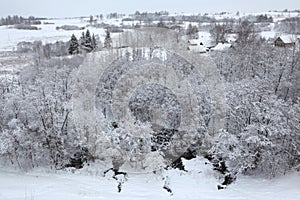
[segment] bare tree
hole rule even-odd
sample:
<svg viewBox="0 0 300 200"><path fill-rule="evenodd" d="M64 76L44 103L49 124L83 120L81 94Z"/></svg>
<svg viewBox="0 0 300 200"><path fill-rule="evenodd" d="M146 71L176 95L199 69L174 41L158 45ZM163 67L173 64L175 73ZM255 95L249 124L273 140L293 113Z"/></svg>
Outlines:
<svg viewBox="0 0 300 200"><path fill-rule="evenodd" d="M238 43L244 45L253 42L257 36L256 32L255 34L254 24L246 20L242 21L240 21L237 27L236 34L237 32L237 41Z"/></svg>

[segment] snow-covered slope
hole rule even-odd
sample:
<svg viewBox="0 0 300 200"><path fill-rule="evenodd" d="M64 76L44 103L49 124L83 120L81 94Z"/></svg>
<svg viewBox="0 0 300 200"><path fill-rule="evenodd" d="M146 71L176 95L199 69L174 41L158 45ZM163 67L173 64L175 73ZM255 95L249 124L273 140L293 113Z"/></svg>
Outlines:
<svg viewBox="0 0 300 200"><path fill-rule="evenodd" d="M280 200L284 199L295 200L299 199L300 195L300 173L295 172L282 177L270 180L258 177L254 178L242 176L237 179L236 183L229 186L224 190L217 190L216 186L221 180L217 179L209 164L205 164L206 159L198 158L193 160L184 162L189 172L184 172L176 170L172 170L159 174L128 173L128 180L122 185L122 191L118 193L117 188L118 182L108 175L105 177L102 176L104 167L98 164L98 168L92 166L85 168L74 173L68 172L46 173L39 172L23 173L9 172L4 170L0 170L0 200L25 200L29 199L42 200L66 200L70 199L75 200L90 199L120 199L124 200L141 199L192 199L196 200L205 199L220 199L268 200ZM172 195L163 189L166 179L174 194Z"/></svg>

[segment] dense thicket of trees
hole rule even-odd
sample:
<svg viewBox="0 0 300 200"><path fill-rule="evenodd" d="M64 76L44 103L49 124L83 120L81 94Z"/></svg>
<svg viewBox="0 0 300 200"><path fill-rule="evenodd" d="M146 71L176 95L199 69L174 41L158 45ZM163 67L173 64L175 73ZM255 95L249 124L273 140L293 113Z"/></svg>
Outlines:
<svg viewBox="0 0 300 200"><path fill-rule="evenodd" d="M71 103L72 91L74 84L74 74L77 68L81 63L83 58L79 56L70 58L53 58L49 60L44 59L35 65L27 68L22 74L16 86L10 88L10 90L5 90L1 93L0 108L0 116L1 120L0 127L1 132L0 155L2 164L9 163L18 167L23 170L27 170L39 166L47 166L59 168L67 162L71 154L72 156L78 147L75 128L72 118L72 107Z"/></svg>
<svg viewBox="0 0 300 200"><path fill-rule="evenodd" d="M32 42L21 42L17 44L17 52L22 53L33 53L35 58L40 61L41 59L46 58L48 59L52 57L57 57L61 56L68 55L68 52L69 42L66 42L58 41L54 43L48 43L43 45L42 42L43 41L36 41Z"/></svg>
<svg viewBox="0 0 300 200"><path fill-rule="evenodd" d="M219 131L214 140L206 141L208 152L215 159L224 161L231 173L260 174L271 177L276 175L285 173L300 162L300 52L295 48L280 48L274 47L257 38L253 23L248 21L241 21L235 26L233 31L237 33L237 42L231 50L220 52L210 52L217 65L223 80L226 93L227 107L226 123L224 129ZM31 46L35 63L21 74L17 86L2 91L0 101L0 154L1 162L5 161L24 169L35 167L41 165L49 165L55 167L63 166L68 158L80 147L73 121L71 100L77 66L81 64L83 59L82 55L75 55L68 58L51 58L51 46L44 45L40 42L36 42ZM150 151L152 130L150 126L124 122L118 126L113 126L108 130L112 135L110 145L120 144L137 151L124 156L130 157L133 161L145 159L141 152ZM68 49L70 54L77 54L81 48L88 52L92 51L96 48L95 37L87 30L79 40L73 35ZM222 25L216 25L214 32L216 40L221 40L227 33L227 27ZM138 140L130 138L131 133L139 134L139 132L145 133L146 140ZM108 48L112 46L110 34L107 30L104 47ZM149 163L155 159L159 159L159 166L163 163L159 154L155 152ZM108 70L108 78L115 79L114 75ZM136 54L142 53L136 50ZM136 155L142 157L137 159ZM64 48L65 53L68 48Z"/></svg>
<svg viewBox="0 0 300 200"><path fill-rule="evenodd" d="M196 38L198 37L197 33L198 35L199 30L197 26L190 24L189 24L186 31L186 35L190 38Z"/></svg>
<svg viewBox="0 0 300 200"><path fill-rule="evenodd" d="M275 23L275 25L274 29L279 32L282 32L292 34L300 34L300 17L291 17L293 18L288 18Z"/></svg>
<svg viewBox="0 0 300 200"><path fill-rule="evenodd" d="M20 16L15 15L13 16L8 16L5 18L1 18L0 21L0 26L3 25L14 25L21 24L34 25L41 24L40 18L36 18L32 16L31 16L27 18Z"/></svg>
<svg viewBox="0 0 300 200"><path fill-rule="evenodd" d="M97 46L96 41L94 34L92 35L94 36L91 36L90 31L87 29L86 33L83 32L81 37L80 40L80 48L85 51L88 52L90 52L96 49Z"/></svg>
<svg viewBox="0 0 300 200"><path fill-rule="evenodd" d="M210 33L212 38L216 44L219 42L225 42L227 39L227 34L232 33L233 31L233 25L225 23L226 24L214 24L210 30Z"/></svg>
<svg viewBox="0 0 300 200"><path fill-rule="evenodd" d="M68 50L69 54L77 54L81 52L86 52L88 53L97 50L98 46L99 48L100 41L97 39L96 38L94 34L92 36L89 30L87 29L86 33L82 32L82 35L79 40L78 40L74 34L73 33L69 42L69 46Z"/></svg>
<svg viewBox="0 0 300 200"><path fill-rule="evenodd" d="M300 91L299 83L300 77L300 52L294 49L282 48L278 48L265 44L260 41L254 41L243 43L243 46L239 45L227 52L215 52L213 56L225 81L226 94L228 109L225 129L221 131L216 142L210 151L217 159L222 158L229 167L232 173L261 174L271 177L279 174L283 174L289 170L294 166L298 165L300 161L300 101L299 103Z"/></svg>
<svg viewBox="0 0 300 200"><path fill-rule="evenodd" d="M272 16L268 16L265 14L264 16L263 14L261 15L256 16L256 22L258 23L269 22L273 22L273 20Z"/></svg>

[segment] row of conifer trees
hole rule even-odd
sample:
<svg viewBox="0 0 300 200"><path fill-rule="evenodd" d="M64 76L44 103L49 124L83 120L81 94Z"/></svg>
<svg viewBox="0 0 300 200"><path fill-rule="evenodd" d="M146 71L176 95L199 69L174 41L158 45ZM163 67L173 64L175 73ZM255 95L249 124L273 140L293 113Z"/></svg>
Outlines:
<svg viewBox="0 0 300 200"><path fill-rule="evenodd" d="M82 32L82 35L78 41L77 37L73 34L72 33L68 50L69 54L77 54L82 52L86 52L88 53L96 50L99 49L99 43L100 43L99 39L97 39L93 33L92 36L88 28L86 32ZM106 30L106 34L104 43L104 47L106 48L110 48L112 45L112 40L110 36L110 32Z"/></svg>

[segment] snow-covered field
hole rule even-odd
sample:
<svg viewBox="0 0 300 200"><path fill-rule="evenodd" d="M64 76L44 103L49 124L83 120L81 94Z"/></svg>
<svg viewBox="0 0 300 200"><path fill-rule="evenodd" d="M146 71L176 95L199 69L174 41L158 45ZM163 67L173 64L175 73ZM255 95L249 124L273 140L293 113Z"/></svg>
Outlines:
<svg viewBox="0 0 300 200"><path fill-rule="evenodd" d="M64 19L42 20L42 25L34 25L41 30L19 30L12 28L9 26L0 26L0 36L1 40L0 45L0 50L4 51L11 50L15 49L18 43L23 41L30 42L41 40L44 43L53 43L57 41L66 41L70 40L72 34L75 34L79 38L84 30L73 30L69 31L63 30L56 30L56 26L71 25L75 25L79 27L85 27L90 23L80 18L76 18L72 19ZM89 30L96 35L103 36L105 32L104 29L99 29L92 27L88 27ZM43 24L44 22L53 23L55 24Z"/></svg>
<svg viewBox="0 0 300 200"><path fill-rule="evenodd" d="M105 30L89 26L88 18L81 18L77 18L55 19L41 20L42 24L40 25L33 25L38 27L40 30L18 30L10 27L13 26L0 26L0 36L1 40L0 45L0 51L12 50L16 48L17 43L24 41L32 42L40 39L44 43L52 43L58 41L65 41L70 40L71 35L74 34L79 38L83 30L74 30L70 31L60 30L56 30L56 26L71 25L75 25L79 27L84 27L89 30L96 35L99 35L103 42L105 34ZM299 13L270 12L264 13L243 13L237 16L236 13L214 14L206 15L218 19L231 18L235 19L251 15L256 16L254 15L266 14L273 17L274 22L281 20L288 17L294 17L299 15ZM116 19L106 19L106 18L102 21L98 19L98 23L104 22L105 23L117 26L120 26L121 24L128 25L136 24L142 22L134 21L127 22L127 21L122 22L122 18ZM266 38L274 37L276 33L272 31L262 33L262 36ZM199 37L209 37L209 33L200 32ZM187 27L190 22L186 22L184 27ZM191 24L198 25L197 23ZM125 18L129 16L124 16Z"/></svg>
<svg viewBox="0 0 300 200"><path fill-rule="evenodd" d="M210 166L205 164L206 160L199 158L185 162L188 172L172 170L159 174L128 173L128 180L122 185L122 191L118 193L117 188L118 182L108 175L104 178L103 173L104 167L100 165L96 168L92 166L73 172L75 173L65 171L55 172L41 172L20 173L4 170L0 170L0 200L54 200L111 199L120 199L124 200L141 199L191 199L198 200L202 199L237 200L281 200L285 199L292 200L298 200L300 197L300 172L294 172L285 176L270 180L258 177L249 177L243 176L239 177L235 183L229 186L224 190L217 190L217 185L221 182L216 177ZM173 192L173 196L162 188L168 178L169 186Z"/></svg>

